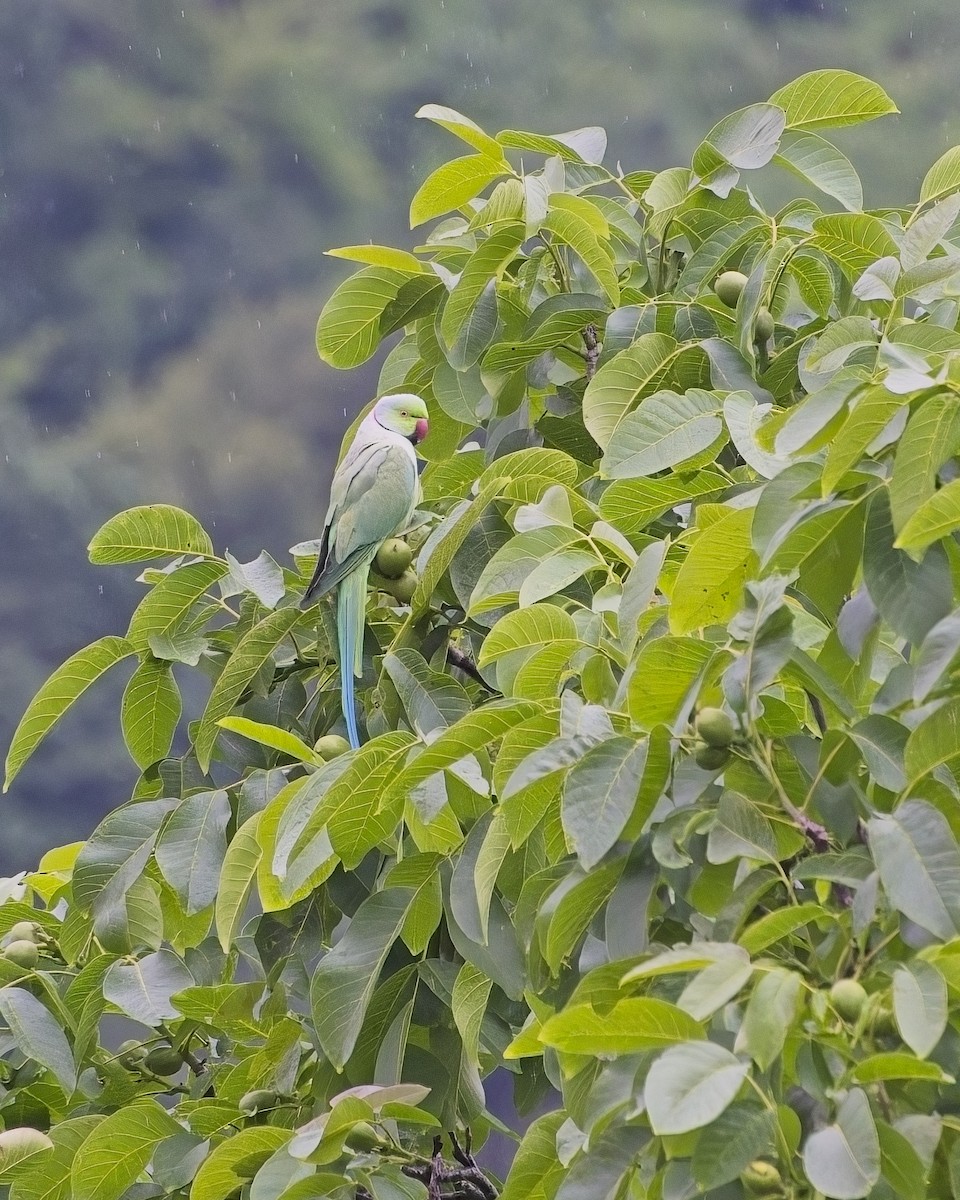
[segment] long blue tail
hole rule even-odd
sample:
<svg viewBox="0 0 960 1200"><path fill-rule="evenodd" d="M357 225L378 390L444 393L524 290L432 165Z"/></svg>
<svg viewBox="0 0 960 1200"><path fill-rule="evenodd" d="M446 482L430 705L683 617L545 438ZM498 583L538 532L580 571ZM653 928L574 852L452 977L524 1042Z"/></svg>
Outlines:
<svg viewBox="0 0 960 1200"><path fill-rule="evenodd" d="M362 665L368 566L363 564L344 578L338 585L337 608L337 623L341 686L342 709L351 746L356 750L360 745L355 706L354 678L362 675Z"/></svg>

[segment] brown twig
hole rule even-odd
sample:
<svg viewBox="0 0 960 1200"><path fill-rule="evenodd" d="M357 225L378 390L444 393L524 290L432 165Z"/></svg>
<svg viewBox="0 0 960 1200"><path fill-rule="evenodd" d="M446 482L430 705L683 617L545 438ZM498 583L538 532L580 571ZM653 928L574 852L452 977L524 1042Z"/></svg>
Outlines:
<svg viewBox="0 0 960 1200"><path fill-rule="evenodd" d="M452 644L448 644L446 651L446 660L452 666L460 670L476 681L489 693L495 694L496 689L492 688L482 676L473 660L465 653Z"/></svg>
<svg viewBox="0 0 960 1200"><path fill-rule="evenodd" d="M597 337L597 327L591 323L584 328L582 336L586 347L586 370L585 374L588 383L596 373L597 365L601 350L601 346Z"/></svg>

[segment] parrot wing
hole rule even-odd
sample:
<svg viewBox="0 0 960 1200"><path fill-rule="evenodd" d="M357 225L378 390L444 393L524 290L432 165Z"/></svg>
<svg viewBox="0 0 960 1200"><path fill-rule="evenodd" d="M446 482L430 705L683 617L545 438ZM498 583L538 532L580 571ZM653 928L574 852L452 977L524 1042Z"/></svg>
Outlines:
<svg viewBox="0 0 960 1200"><path fill-rule="evenodd" d="M383 541L405 525L413 511L418 482L415 460L405 447L392 442L375 442L351 448L334 477L317 566L303 600L326 593L363 562L369 563Z"/></svg>

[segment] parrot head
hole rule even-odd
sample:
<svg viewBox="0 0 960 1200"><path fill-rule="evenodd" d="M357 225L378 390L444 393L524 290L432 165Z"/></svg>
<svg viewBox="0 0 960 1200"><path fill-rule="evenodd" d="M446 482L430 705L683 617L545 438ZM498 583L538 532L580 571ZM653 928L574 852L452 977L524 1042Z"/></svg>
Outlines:
<svg viewBox="0 0 960 1200"><path fill-rule="evenodd" d="M428 411L423 398L411 393L400 393L382 397L374 406L373 414L378 423L385 428L402 436L415 446L426 437L428 430Z"/></svg>

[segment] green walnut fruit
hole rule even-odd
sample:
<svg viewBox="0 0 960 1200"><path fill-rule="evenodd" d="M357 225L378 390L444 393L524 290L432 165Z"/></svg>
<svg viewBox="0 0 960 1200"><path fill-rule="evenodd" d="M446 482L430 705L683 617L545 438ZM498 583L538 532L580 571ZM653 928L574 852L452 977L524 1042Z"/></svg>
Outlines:
<svg viewBox="0 0 960 1200"><path fill-rule="evenodd" d="M407 543L401 538L392 538L384 542L377 553L375 561L376 570L387 579L397 579L401 577L409 566L413 557L413 552Z"/></svg>
<svg viewBox="0 0 960 1200"><path fill-rule="evenodd" d="M314 749L325 761L329 761L349 751L351 747L348 741L340 735L334 734L328 734L321 737L315 742Z"/></svg>
<svg viewBox="0 0 960 1200"><path fill-rule="evenodd" d="M248 1115L253 1115L263 1110L273 1108L278 1100L278 1094L274 1091L266 1089L254 1089L242 1096L238 1105L240 1111Z"/></svg>
<svg viewBox="0 0 960 1200"><path fill-rule="evenodd" d="M702 741L694 744L694 760L701 769L708 770L716 770L726 765L730 757L730 751L728 747L712 746Z"/></svg>
<svg viewBox="0 0 960 1200"><path fill-rule="evenodd" d="M131 1071L139 1071L143 1065L146 1054L141 1043L134 1039L127 1039L117 1048L117 1059L124 1068Z"/></svg>
<svg viewBox="0 0 960 1200"><path fill-rule="evenodd" d="M373 1151L381 1142L375 1129L367 1122L361 1121L356 1124L345 1137L345 1144L352 1150L359 1152Z"/></svg>
<svg viewBox="0 0 960 1200"><path fill-rule="evenodd" d="M144 1067L153 1074L164 1077L171 1076L177 1073L183 1065L183 1060L180 1054L170 1046L160 1045L150 1050L144 1061Z"/></svg>
<svg viewBox="0 0 960 1200"><path fill-rule="evenodd" d="M3 951L4 957L18 966L25 968L32 968L36 966L39 958L39 950L35 942L31 940L22 939L11 942Z"/></svg>
<svg viewBox="0 0 960 1200"><path fill-rule="evenodd" d="M764 344L774 335L774 320L769 310L765 307L761 307L757 312L754 327L754 341L760 344Z"/></svg>
<svg viewBox="0 0 960 1200"><path fill-rule="evenodd" d="M36 942L41 928L33 922L29 921L22 921L16 923L8 932L7 936L9 942L22 941L27 941Z"/></svg>
<svg viewBox="0 0 960 1200"><path fill-rule="evenodd" d="M742 292L748 281L747 276L740 272L731 270L721 273L714 284L714 291L723 304L731 308L735 308Z"/></svg>
<svg viewBox="0 0 960 1200"><path fill-rule="evenodd" d="M698 714L695 721L695 729L698 737L712 747L725 748L729 746L734 739L736 731L732 718L723 710L713 707L704 707Z"/></svg>
<svg viewBox="0 0 960 1200"><path fill-rule="evenodd" d="M783 1182L778 1170L774 1165L759 1159L750 1163L740 1175L740 1180L747 1192L752 1195L763 1196L782 1194L783 1188Z"/></svg>
<svg viewBox="0 0 960 1200"><path fill-rule="evenodd" d="M835 982L830 989L830 1002L840 1017L846 1022L853 1023L860 1018L867 1000L867 994L864 988L858 981L851 979L842 979Z"/></svg>
<svg viewBox="0 0 960 1200"><path fill-rule="evenodd" d="M408 604L412 599L418 583L417 573L411 568L407 568L400 577L392 582L390 590L397 601L403 604Z"/></svg>

